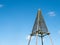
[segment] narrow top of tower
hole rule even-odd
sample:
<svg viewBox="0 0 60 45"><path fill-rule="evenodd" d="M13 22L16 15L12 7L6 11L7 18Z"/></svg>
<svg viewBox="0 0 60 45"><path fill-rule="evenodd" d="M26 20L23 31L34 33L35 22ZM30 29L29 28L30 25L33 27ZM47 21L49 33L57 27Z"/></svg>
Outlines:
<svg viewBox="0 0 60 45"><path fill-rule="evenodd" d="M41 13L41 9L38 9L37 15L38 17L42 15Z"/></svg>
<svg viewBox="0 0 60 45"><path fill-rule="evenodd" d="M38 12L41 12L41 9L38 9Z"/></svg>
<svg viewBox="0 0 60 45"><path fill-rule="evenodd" d="M37 9L40 10L42 9Z"/></svg>

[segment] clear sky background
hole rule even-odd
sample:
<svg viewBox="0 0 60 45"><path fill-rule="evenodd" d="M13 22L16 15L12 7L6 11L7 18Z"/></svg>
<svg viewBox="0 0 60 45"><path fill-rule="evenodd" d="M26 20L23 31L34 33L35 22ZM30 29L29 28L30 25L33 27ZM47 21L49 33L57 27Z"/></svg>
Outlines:
<svg viewBox="0 0 60 45"><path fill-rule="evenodd" d="M0 45L27 45L28 43L29 34L31 33L33 25L34 25L34 23L37 13L38 9L41 9L42 13L43 16L49 31L51 34L51 35L54 45L60 45L60 0L0 0ZM45 37L44 38L44 42L45 44L43 45L51 45L50 42L50 40L48 36L47 36ZM36 40L35 39L37 38L34 37L31 41L31 45L35 45L36 44ZM39 39L39 43L37 44L41 45L40 41L40 37Z"/></svg>

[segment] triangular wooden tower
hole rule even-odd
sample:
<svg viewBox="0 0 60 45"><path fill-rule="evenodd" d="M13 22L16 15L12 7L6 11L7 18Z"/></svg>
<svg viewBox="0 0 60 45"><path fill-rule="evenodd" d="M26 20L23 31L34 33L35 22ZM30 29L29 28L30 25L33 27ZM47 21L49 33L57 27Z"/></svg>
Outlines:
<svg viewBox="0 0 60 45"><path fill-rule="evenodd" d="M28 45L30 45L31 38L32 36L36 36L36 41L36 45L38 45L38 39L37 38L40 37L41 37L41 39L42 45L43 45L43 37L50 34L48 31L48 30L43 17L41 11L42 10L38 10L37 14L34 25L32 31L32 33L30 35L30 39L28 43Z"/></svg>

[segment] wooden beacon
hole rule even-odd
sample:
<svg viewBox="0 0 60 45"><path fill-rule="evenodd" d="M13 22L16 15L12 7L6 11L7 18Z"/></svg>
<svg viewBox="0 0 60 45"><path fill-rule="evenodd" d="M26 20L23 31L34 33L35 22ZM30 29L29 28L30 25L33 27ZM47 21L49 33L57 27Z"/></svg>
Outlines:
<svg viewBox="0 0 60 45"><path fill-rule="evenodd" d="M30 38L28 44L29 45L30 45L30 43L32 36L36 36L36 45L38 45L38 37L41 37L41 44L43 45L43 37L50 34L48 31L48 30L43 17L40 9L39 9L37 13L37 14L34 25L33 26L32 33L30 34ZM52 40L50 41L52 42ZM54 44L52 44L52 45L53 45Z"/></svg>

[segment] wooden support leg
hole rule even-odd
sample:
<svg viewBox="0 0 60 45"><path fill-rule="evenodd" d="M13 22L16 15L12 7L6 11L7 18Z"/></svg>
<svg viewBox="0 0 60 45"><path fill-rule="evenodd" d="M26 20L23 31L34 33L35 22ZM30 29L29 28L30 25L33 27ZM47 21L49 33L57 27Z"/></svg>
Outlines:
<svg viewBox="0 0 60 45"><path fill-rule="evenodd" d="M38 45L38 32L36 35L36 45Z"/></svg>
<svg viewBox="0 0 60 45"><path fill-rule="evenodd" d="M43 37L41 35L41 44L43 45Z"/></svg>
<svg viewBox="0 0 60 45"><path fill-rule="evenodd" d="M28 43L28 45L30 45L30 42L32 37L31 35Z"/></svg>
<svg viewBox="0 0 60 45"><path fill-rule="evenodd" d="M48 35L50 39L51 44L54 45L52 41L52 39L50 35Z"/></svg>

